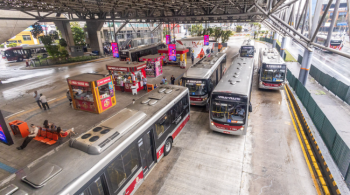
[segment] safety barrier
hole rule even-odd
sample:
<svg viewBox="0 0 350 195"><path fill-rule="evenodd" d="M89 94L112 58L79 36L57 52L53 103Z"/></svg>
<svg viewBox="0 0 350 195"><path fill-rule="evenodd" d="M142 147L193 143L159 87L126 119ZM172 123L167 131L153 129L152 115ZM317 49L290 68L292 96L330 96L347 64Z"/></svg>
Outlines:
<svg viewBox="0 0 350 195"><path fill-rule="evenodd" d="M350 105L350 86L347 85L333 77L323 72L317 68L313 65L311 65L311 68L309 73L318 83L326 88L330 91L335 95L345 102Z"/></svg>
<svg viewBox="0 0 350 195"><path fill-rule="evenodd" d="M320 134L326 145L345 180L350 189L350 171L349 167L350 163L350 150L349 148L339 135L331 123L317 104L309 92L295 76L288 70L287 75L287 79L290 85L294 90L302 103L306 109L314 124ZM314 73L317 73L319 79L323 79L321 75L321 71L317 72L314 68ZM329 78L326 79L329 80Z"/></svg>

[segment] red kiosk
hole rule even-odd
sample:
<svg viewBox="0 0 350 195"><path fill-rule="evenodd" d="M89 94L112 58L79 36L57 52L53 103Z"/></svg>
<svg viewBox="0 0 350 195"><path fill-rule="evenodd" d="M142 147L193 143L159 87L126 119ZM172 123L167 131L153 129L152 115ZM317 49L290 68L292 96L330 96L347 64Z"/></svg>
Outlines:
<svg viewBox="0 0 350 195"><path fill-rule="evenodd" d="M145 70L146 70L146 76L149 77L157 77L163 73L162 67L163 65L163 58L166 56L161 56L158 54L153 54L155 55L150 55L144 56L139 58L140 61L144 61L145 62L147 66Z"/></svg>
<svg viewBox="0 0 350 195"><path fill-rule="evenodd" d="M106 66L107 70L109 70L112 76L116 90L122 91L121 85L122 86L123 86L125 91L128 92L132 92L131 86L135 86L137 90L138 91L139 91L143 89L143 85L142 78L146 77L146 71L145 73L146 63L144 62L136 62L120 61L116 61L111 64L107 64Z"/></svg>
<svg viewBox="0 0 350 195"><path fill-rule="evenodd" d="M163 49L159 49L158 52L159 53L163 55L165 57L167 65L168 64L173 64L180 65L180 68L186 68L187 62L187 54L189 51L189 49L185 48L176 48L176 61L169 61L168 56L168 48L161 48Z"/></svg>

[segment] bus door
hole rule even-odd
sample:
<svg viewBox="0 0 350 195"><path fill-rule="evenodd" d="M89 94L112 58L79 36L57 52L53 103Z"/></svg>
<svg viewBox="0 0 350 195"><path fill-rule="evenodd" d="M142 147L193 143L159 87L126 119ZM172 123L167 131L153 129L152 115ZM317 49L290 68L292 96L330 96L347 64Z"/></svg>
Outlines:
<svg viewBox="0 0 350 195"><path fill-rule="evenodd" d="M153 153L153 142L151 132L152 134L152 130L148 130L148 132L143 135L141 139L140 138L138 142L139 152L140 150L142 164L144 176L146 176L150 170L151 170L154 165L155 159Z"/></svg>
<svg viewBox="0 0 350 195"><path fill-rule="evenodd" d="M222 77L223 72L222 67L223 63L220 63L220 80Z"/></svg>

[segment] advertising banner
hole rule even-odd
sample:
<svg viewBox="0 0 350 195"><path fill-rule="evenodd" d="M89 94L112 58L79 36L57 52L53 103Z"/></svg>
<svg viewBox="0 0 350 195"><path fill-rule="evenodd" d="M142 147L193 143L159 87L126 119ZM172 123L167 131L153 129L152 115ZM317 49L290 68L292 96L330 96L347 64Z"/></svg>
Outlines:
<svg viewBox="0 0 350 195"><path fill-rule="evenodd" d="M108 77L95 81L97 82L97 86L100 86L110 82L111 80L111 78L109 77Z"/></svg>
<svg viewBox="0 0 350 195"><path fill-rule="evenodd" d="M209 35L204 35L204 46L209 46Z"/></svg>
<svg viewBox="0 0 350 195"><path fill-rule="evenodd" d="M169 61L176 61L176 44L169 44L168 47L168 51Z"/></svg>
<svg viewBox="0 0 350 195"><path fill-rule="evenodd" d="M13 141L8 128L6 124L5 120L2 114L1 109L0 111L0 142L1 142L7 145L12 145L13 143Z"/></svg>
<svg viewBox="0 0 350 195"><path fill-rule="evenodd" d="M108 108L112 106L112 104L111 97L107 97L109 98L106 98L102 100L101 99L102 110L106 110Z"/></svg>
<svg viewBox="0 0 350 195"><path fill-rule="evenodd" d="M118 43L116 42L112 42L111 44L113 56L115 58L119 58L119 56Z"/></svg>
<svg viewBox="0 0 350 195"><path fill-rule="evenodd" d="M89 82L79 81L72 80L68 80L68 83L71 85L80 86L84 87L88 87L89 86Z"/></svg>
<svg viewBox="0 0 350 195"><path fill-rule="evenodd" d="M166 35L166 43L167 45L170 44L170 35Z"/></svg>
<svg viewBox="0 0 350 195"><path fill-rule="evenodd" d="M83 110L95 112L96 110L93 102L81 100L75 100L77 108Z"/></svg>

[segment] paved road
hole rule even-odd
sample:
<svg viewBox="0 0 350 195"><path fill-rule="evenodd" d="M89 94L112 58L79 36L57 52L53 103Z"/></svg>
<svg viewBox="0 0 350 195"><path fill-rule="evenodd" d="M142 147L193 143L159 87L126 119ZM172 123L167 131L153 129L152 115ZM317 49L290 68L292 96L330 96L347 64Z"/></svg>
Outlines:
<svg viewBox="0 0 350 195"><path fill-rule="evenodd" d="M316 193L294 129L288 111L284 91L263 91L257 89L257 74L255 70L252 97L253 112L250 116L248 132L247 136L230 136L214 132L209 129L208 114L202 107L191 107L191 119L175 142L172 152L158 164L147 177L136 193L136 195L152 195L213 194L234 195L241 194L264 195L287 194L294 195L306 194L311 195ZM229 42L235 48L243 42L236 39ZM263 44L258 44L260 48Z"/></svg>
<svg viewBox="0 0 350 195"><path fill-rule="evenodd" d="M350 85L350 59L341 56L337 54L331 54L322 52L318 50L315 50L314 54L313 52L312 64L321 70L330 75L338 79L349 85ZM298 54L302 56L303 56L304 52L304 48L298 44L294 43L290 40L289 43L286 47L289 52L297 59L298 58ZM346 50L345 48L344 51Z"/></svg>

